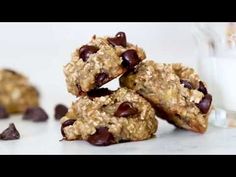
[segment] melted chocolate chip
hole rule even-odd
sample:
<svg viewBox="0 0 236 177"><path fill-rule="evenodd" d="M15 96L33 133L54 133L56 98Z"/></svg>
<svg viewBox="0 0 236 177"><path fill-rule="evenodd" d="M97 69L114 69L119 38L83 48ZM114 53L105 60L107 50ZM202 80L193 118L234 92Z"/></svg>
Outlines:
<svg viewBox="0 0 236 177"><path fill-rule="evenodd" d="M87 93L90 98L98 97L105 96L109 95L113 93L113 91L112 91L107 88L100 88L98 89L94 89L90 91Z"/></svg>
<svg viewBox="0 0 236 177"><path fill-rule="evenodd" d="M141 61L137 54L136 50L131 49L129 50L128 50L123 53L122 54L121 56L123 60L122 63L122 64L125 68L132 69Z"/></svg>
<svg viewBox="0 0 236 177"><path fill-rule="evenodd" d="M39 122L46 121L48 118L48 116L46 112L40 107L31 107L33 108L28 108L25 112L23 116L23 119L27 120L31 120L35 122Z"/></svg>
<svg viewBox="0 0 236 177"><path fill-rule="evenodd" d="M77 120L73 119L68 119L70 120L66 120L66 121L62 123L61 128L61 133L63 137L65 137L64 128L68 126L73 125L73 123Z"/></svg>
<svg viewBox="0 0 236 177"><path fill-rule="evenodd" d="M20 135L15 126L12 122L10 125L9 123L9 127L3 131L0 135L0 139L3 140L12 140L19 139L20 137Z"/></svg>
<svg viewBox="0 0 236 177"><path fill-rule="evenodd" d="M104 127L99 127L101 128L97 128L95 134L89 136L89 138L87 140L90 144L98 146L107 146L115 143L114 137L108 130L108 128Z"/></svg>
<svg viewBox="0 0 236 177"><path fill-rule="evenodd" d="M109 75L106 73L102 72L102 73L97 74L95 78L96 86L99 87L103 85L104 84L109 81Z"/></svg>
<svg viewBox="0 0 236 177"><path fill-rule="evenodd" d="M124 32L118 32L114 38L109 38L107 39L110 44L114 47L115 46L121 46L126 47L127 45L126 36Z"/></svg>
<svg viewBox="0 0 236 177"><path fill-rule="evenodd" d="M6 109L2 106L0 106L0 119L8 118L9 116L9 115Z"/></svg>
<svg viewBox="0 0 236 177"><path fill-rule="evenodd" d="M56 106L54 110L55 111L54 115L55 119L58 119L56 120L63 118L61 117L65 116L68 111L68 109L65 105L60 104L56 105Z"/></svg>
<svg viewBox="0 0 236 177"><path fill-rule="evenodd" d="M200 111L204 114L205 114L209 111L211 104L212 100L212 96L210 94L206 94L198 104L195 105L200 109Z"/></svg>
<svg viewBox="0 0 236 177"><path fill-rule="evenodd" d="M184 85L185 88L192 89L193 88L192 84L188 81L186 80L182 80L181 78L180 83Z"/></svg>
<svg viewBox="0 0 236 177"><path fill-rule="evenodd" d="M85 45L83 46L79 49L79 57L82 58L82 59L84 62L88 60L87 59L90 57L88 56L95 53L100 49L98 47L94 46Z"/></svg>
<svg viewBox="0 0 236 177"><path fill-rule="evenodd" d="M200 80L199 85L198 91L202 92L205 96L208 92L203 82L201 81Z"/></svg>
<svg viewBox="0 0 236 177"><path fill-rule="evenodd" d="M114 114L114 116L119 117L127 117L131 115L137 114L138 112L138 110L137 109L133 107L132 103L131 103L127 101L125 102L124 102L121 104L120 104L118 108Z"/></svg>

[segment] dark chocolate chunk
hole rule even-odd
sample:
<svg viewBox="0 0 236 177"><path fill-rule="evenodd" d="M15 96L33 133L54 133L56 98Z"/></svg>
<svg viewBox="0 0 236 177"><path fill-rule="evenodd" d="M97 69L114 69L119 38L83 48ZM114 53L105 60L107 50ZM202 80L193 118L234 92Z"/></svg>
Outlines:
<svg viewBox="0 0 236 177"><path fill-rule="evenodd" d="M95 77L96 86L99 87L108 82L109 80L109 75L106 73L102 72L102 73L97 74Z"/></svg>
<svg viewBox="0 0 236 177"><path fill-rule="evenodd" d="M107 88L97 88L99 89L94 89L90 91L87 93L90 98L98 97L105 96L109 95L113 93L113 91L112 91Z"/></svg>
<svg viewBox="0 0 236 177"><path fill-rule="evenodd" d="M66 120L66 121L62 123L61 128L61 133L63 137L65 137L64 128L68 126L73 125L73 123L77 120L73 119L68 119L70 120Z"/></svg>
<svg viewBox="0 0 236 177"><path fill-rule="evenodd" d="M115 143L114 137L108 130L108 128L104 127L99 127L101 128L97 128L95 134L89 136L88 140L87 140L90 144L98 146L107 146Z"/></svg>
<svg viewBox="0 0 236 177"><path fill-rule="evenodd" d="M128 50L124 52L123 52L121 56L123 60L122 63L123 66L128 69L132 69L141 61L140 58L139 58L137 53L136 50L131 49L129 50Z"/></svg>
<svg viewBox="0 0 236 177"><path fill-rule="evenodd" d="M20 137L20 135L15 126L13 123L10 123L8 128L3 131L0 135L0 139L3 140L12 140L19 139Z"/></svg>
<svg viewBox="0 0 236 177"><path fill-rule="evenodd" d="M65 105L61 104L57 104L54 110L55 111L54 115L55 119L58 119L56 120L63 118L61 117L65 116L68 111L68 109Z"/></svg>
<svg viewBox="0 0 236 177"><path fill-rule="evenodd" d="M198 104L196 104L197 106L203 114L206 114L208 112L211 105L212 100L212 96L210 94L206 94Z"/></svg>
<svg viewBox="0 0 236 177"><path fill-rule="evenodd" d="M118 108L114 114L116 117L127 117L131 115L137 114L138 112L138 110L137 109L133 107L132 103L131 103L127 101L125 102L124 102L121 104L120 104Z"/></svg>
<svg viewBox="0 0 236 177"><path fill-rule="evenodd" d="M192 89L193 87L191 83L189 81L180 79L180 83L183 84L185 88Z"/></svg>
<svg viewBox="0 0 236 177"><path fill-rule="evenodd" d="M88 60L87 59L90 57L88 56L95 53L100 49L98 47L94 46L85 45L83 46L79 49L79 57L82 58L82 59L84 62Z"/></svg>
<svg viewBox="0 0 236 177"><path fill-rule="evenodd" d="M39 122L46 121L48 118L48 116L46 112L40 107L30 107L32 108L28 108L25 112L23 116L23 119L27 120L31 120L35 122Z"/></svg>
<svg viewBox="0 0 236 177"><path fill-rule="evenodd" d="M124 32L118 32L114 38L109 38L107 39L110 44L114 47L115 46L121 46L126 47L127 45L126 36Z"/></svg>
<svg viewBox="0 0 236 177"><path fill-rule="evenodd" d="M203 82L201 81L200 80L199 85L198 91L202 92L205 96L208 92Z"/></svg>

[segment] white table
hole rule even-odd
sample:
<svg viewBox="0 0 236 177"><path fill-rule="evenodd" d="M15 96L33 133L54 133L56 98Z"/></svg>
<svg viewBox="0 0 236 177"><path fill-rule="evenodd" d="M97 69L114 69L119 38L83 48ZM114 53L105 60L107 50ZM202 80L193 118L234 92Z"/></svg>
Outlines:
<svg viewBox="0 0 236 177"><path fill-rule="evenodd" d="M59 141L61 138L60 129L60 125L58 121L54 120L52 113L48 122L38 123L22 120L21 116L12 116L10 119L0 120L0 131L6 128L10 122L14 122L22 137L18 140L6 141L0 141L0 154L236 154L236 129L232 128L230 129L218 128L210 126L208 130L205 134L199 134L177 129L171 125L162 120L159 120L159 129L155 138L146 141L126 143L104 147L99 147L93 146L84 141Z"/></svg>

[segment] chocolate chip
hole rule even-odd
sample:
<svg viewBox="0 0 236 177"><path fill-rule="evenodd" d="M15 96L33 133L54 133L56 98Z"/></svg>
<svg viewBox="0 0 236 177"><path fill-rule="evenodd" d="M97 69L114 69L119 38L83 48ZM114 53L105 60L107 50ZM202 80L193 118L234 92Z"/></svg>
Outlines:
<svg viewBox="0 0 236 177"><path fill-rule="evenodd" d="M192 89L193 87L191 83L189 81L180 79L180 83L183 84L185 88Z"/></svg>
<svg viewBox="0 0 236 177"><path fill-rule="evenodd" d="M63 118L61 117L65 116L68 111L68 109L65 105L60 104L56 105L56 106L54 110L55 111L54 115L55 119L58 119L56 120Z"/></svg>
<svg viewBox="0 0 236 177"><path fill-rule="evenodd" d="M205 96L208 92L203 82L201 81L200 80L199 85L198 91L202 92Z"/></svg>
<svg viewBox="0 0 236 177"><path fill-rule="evenodd" d="M23 119L27 120L31 120L35 122L39 122L46 121L48 119L48 115L47 114L42 108L38 107L30 107L32 108L28 108L25 112L23 116Z"/></svg>
<svg viewBox="0 0 236 177"><path fill-rule="evenodd" d="M122 63L122 64L125 68L132 69L141 61L137 54L136 50L131 49L129 50L128 50L123 53L122 54L121 56L123 60Z"/></svg>
<svg viewBox="0 0 236 177"><path fill-rule="evenodd" d="M70 120L66 120L66 121L62 123L61 128L61 133L63 137L65 137L64 128L68 126L73 125L73 123L77 120L73 119L68 119Z"/></svg>
<svg viewBox="0 0 236 177"><path fill-rule="evenodd" d="M107 39L110 44L114 47L115 46L121 46L126 47L127 45L126 36L124 32L118 32L114 38L109 38Z"/></svg>
<svg viewBox="0 0 236 177"><path fill-rule="evenodd" d="M196 104L197 106L203 114L206 114L208 112L211 105L212 100L212 96L210 94L206 94L198 104Z"/></svg>
<svg viewBox="0 0 236 177"><path fill-rule="evenodd" d="M90 91L87 93L90 98L98 97L105 96L109 95L113 93L113 91L112 91L107 88L100 88L98 89L94 89Z"/></svg>
<svg viewBox="0 0 236 177"><path fill-rule="evenodd" d="M10 123L8 128L3 131L0 135L0 139L3 140L12 140L19 139L20 137L20 135L15 126L13 123Z"/></svg>
<svg viewBox="0 0 236 177"><path fill-rule="evenodd" d="M6 109L2 106L0 106L0 119L8 118L9 116L9 115Z"/></svg>
<svg viewBox="0 0 236 177"><path fill-rule="evenodd" d="M95 53L100 49L98 47L94 46L85 45L83 46L79 49L79 57L82 58L82 59L84 62L88 60L87 59L90 57L88 56Z"/></svg>
<svg viewBox="0 0 236 177"><path fill-rule="evenodd" d="M131 115L137 114L138 110L137 109L133 107L132 103L131 103L127 101L125 102L124 102L121 104L120 104L118 108L114 114L114 116L119 117L127 117Z"/></svg>
<svg viewBox="0 0 236 177"><path fill-rule="evenodd" d="M95 134L89 136L88 140L87 140L90 144L98 146L107 146L115 143L114 137L108 130L108 128L104 127L99 127L101 128L97 128Z"/></svg>
<svg viewBox="0 0 236 177"><path fill-rule="evenodd" d="M118 142L120 143L126 143L132 141L130 140L123 140L123 139Z"/></svg>
<svg viewBox="0 0 236 177"><path fill-rule="evenodd" d="M108 82L109 80L109 75L106 73L102 72L102 73L97 74L95 78L96 86L99 87Z"/></svg>

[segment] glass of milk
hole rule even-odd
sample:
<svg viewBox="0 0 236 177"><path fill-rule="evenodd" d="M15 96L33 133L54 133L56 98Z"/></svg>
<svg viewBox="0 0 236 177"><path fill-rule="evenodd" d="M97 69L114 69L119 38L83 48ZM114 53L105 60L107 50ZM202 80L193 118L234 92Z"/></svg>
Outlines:
<svg viewBox="0 0 236 177"><path fill-rule="evenodd" d="M214 109L215 119L220 120L225 123L226 122L221 120L227 120L228 124L223 126L227 127L231 126L229 122L233 122L228 120L234 119L236 122L236 24L230 23L213 24L201 23L194 26L194 36L197 42L198 50L197 54L198 64L198 70L199 74L203 81L205 81L207 85L209 93L213 94L213 103Z"/></svg>

